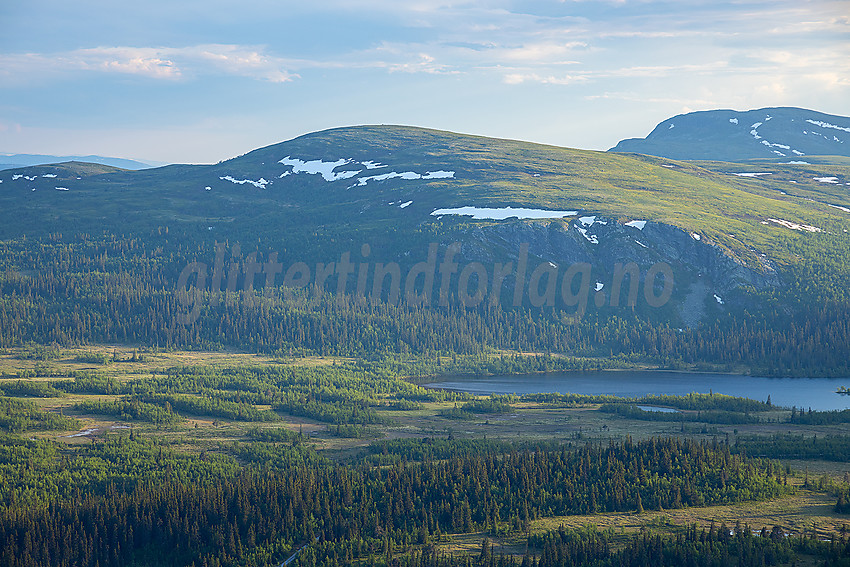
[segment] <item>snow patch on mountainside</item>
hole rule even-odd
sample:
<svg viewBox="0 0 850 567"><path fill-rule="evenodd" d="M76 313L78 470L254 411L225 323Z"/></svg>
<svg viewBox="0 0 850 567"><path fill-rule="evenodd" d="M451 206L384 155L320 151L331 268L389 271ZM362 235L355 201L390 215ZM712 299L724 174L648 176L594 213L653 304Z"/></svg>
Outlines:
<svg viewBox="0 0 850 567"><path fill-rule="evenodd" d="M809 225L804 224L796 223L782 219L767 218L767 221L772 222L793 230L811 232L811 233L822 232L821 228Z"/></svg>
<svg viewBox="0 0 850 567"><path fill-rule="evenodd" d="M607 221L597 220L596 215L592 216L585 216L578 219L583 225L587 226L591 226L594 224L607 225Z"/></svg>
<svg viewBox="0 0 850 567"><path fill-rule="evenodd" d="M293 168L280 174L280 178L303 173L314 175L321 175L325 181L332 182L356 177L364 171L385 168L390 166L373 160L357 161L351 158L341 158L334 161L325 161L320 159L308 160L294 158L290 155L277 162L281 164ZM412 171L399 172L393 171L381 174L361 177L357 177L357 183L347 188L366 186L371 181L383 181L391 179L418 180L451 179L456 175L454 171L437 170L420 173ZM336 172L336 168L352 165L356 168Z"/></svg>
<svg viewBox="0 0 850 567"><path fill-rule="evenodd" d="M586 239L593 244L600 244L596 235L588 234L587 228L579 227L577 224L576 227L577 231Z"/></svg>
<svg viewBox="0 0 850 567"><path fill-rule="evenodd" d="M351 170L338 173L334 173L333 170L344 165L351 164L354 160L350 158L342 158L332 162L327 162L320 159L306 161L288 156L278 161L278 163L292 167L292 173L297 174L302 173L322 175L324 180L330 182L349 178L358 175L362 170Z"/></svg>
<svg viewBox="0 0 850 567"><path fill-rule="evenodd" d="M454 178L455 172L453 171L438 170L438 171L428 172L421 178L425 179L443 179Z"/></svg>
<svg viewBox="0 0 850 567"><path fill-rule="evenodd" d="M561 218L577 215L577 211L564 211L522 208L505 207L497 208L486 208L470 206L455 208L436 209L429 214L433 216L451 215L470 216L474 219L479 220L503 220L514 217L521 219L538 219Z"/></svg>
<svg viewBox="0 0 850 567"><path fill-rule="evenodd" d="M254 186L260 189L265 189L267 184L271 183L270 182L261 177L260 179L256 181L248 179L244 179L240 180L233 177L229 175L219 177L219 179L231 182L235 184L249 184Z"/></svg>
<svg viewBox="0 0 850 567"><path fill-rule="evenodd" d="M382 164L369 160L367 161L363 161L359 163L365 167L367 168L365 169L374 169L388 167L388 165L384 164Z"/></svg>
<svg viewBox="0 0 850 567"><path fill-rule="evenodd" d="M805 121L814 125L819 126L823 128L828 128L835 129L843 131L850 132L850 127L844 127L825 122L821 121L817 121L809 119Z"/></svg>
<svg viewBox="0 0 850 567"><path fill-rule="evenodd" d="M750 133L755 140L761 140L760 143L770 148L779 148L785 150L789 150L796 155L804 155L804 153L792 148L788 144L774 143L763 138L758 132L758 128L768 121L772 119L771 115L767 115L764 120L764 122L756 122L751 125ZM786 154L777 150L771 150L776 154L782 157L786 157Z"/></svg>
<svg viewBox="0 0 850 567"><path fill-rule="evenodd" d="M594 224L603 225L608 225L607 221L597 220L597 216L593 215L591 216L587 216L579 217L578 221L582 226L575 225L578 232L586 239L593 244L599 244L598 236L590 233L588 231Z"/></svg>
<svg viewBox="0 0 850 567"><path fill-rule="evenodd" d="M437 170L439 171L428 172L421 174L411 171L401 173L393 172L373 176L361 177L358 178L358 183L350 187L359 187L366 186L371 181L382 181L390 179L418 180L420 179L425 180L454 178L455 172L451 171Z"/></svg>

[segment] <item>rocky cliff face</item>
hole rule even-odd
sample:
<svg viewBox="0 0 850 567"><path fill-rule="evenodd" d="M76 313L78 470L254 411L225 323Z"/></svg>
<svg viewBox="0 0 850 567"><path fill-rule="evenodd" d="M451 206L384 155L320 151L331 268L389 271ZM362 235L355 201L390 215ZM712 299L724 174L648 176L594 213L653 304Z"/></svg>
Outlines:
<svg viewBox="0 0 850 567"><path fill-rule="evenodd" d="M660 296L665 278L672 277L672 293L669 300L683 325L694 326L704 317L709 306L724 309L742 300L741 287L762 288L780 285L779 278L767 263L759 271L743 265L727 255L720 247L701 235L688 233L671 225L640 221L623 222L599 216L585 216L569 221L515 221L469 228L454 236L462 245L454 260L459 264L458 273L473 262L483 264L492 286L492 274L509 261L512 265L501 298L512 300L520 264L525 266L525 292L523 297L526 304L534 294L539 302L546 292L549 276L554 274L556 304L561 303L563 279L572 276L574 293L580 293L582 271L576 272L575 266L588 265L588 301L599 307L628 305L629 279L623 279L623 269L633 262L639 275L638 302L646 302L647 275L653 278L654 294ZM620 287L619 299L613 299L610 292ZM444 258L444 248L437 257Z"/></svg>

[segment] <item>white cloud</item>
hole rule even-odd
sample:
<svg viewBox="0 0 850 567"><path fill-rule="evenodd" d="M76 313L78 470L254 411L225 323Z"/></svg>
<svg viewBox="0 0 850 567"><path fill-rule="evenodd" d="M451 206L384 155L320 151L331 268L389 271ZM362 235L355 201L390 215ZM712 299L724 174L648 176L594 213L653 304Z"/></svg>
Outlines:
<svg viewBox="0 0 850 567"><path fill-rule="evenodd" d="M571 74L551 74L536 72L525 72L517 70L512 70L503 74L503 81L507 84L520 84L528 82L561 85L572 85L614 78L659 78L698 74L712 74L727 68L728 64L722 61L699 64L667 65L635 67L579 71ZM609 98L597 94L588 98Z"/></svg>
<svg viewBox="0 0 850 567"><path fill-rule="evenodd" d="M286 66L292 63L283 59L264 54L255 49L232 45L209 45L186 49L187 57L195 56L201 60L210 62L220 69L230 74L239 75L278 83L290 81L298 76L287 71Z"/></svg>
<svg viewBox="0 0 850 567"><path fill-rule="evenodd" d="M360 68L384 68L392 72L417 73L438 74L459 73L449 65L438 62L435 57L425 52L407 53L392 46L386 45L376 50L376 55L382 55L386 57L376 59L371 61L367 60L360 63ZM394 61L386 59L396 59Z"/></svg>
<svg viewBox="0 0 850 567"><path fill-rule="evenodd" d="M564 57L572 55L578 49L583 49L588 47L587 43L578 41L565 43L547 42L530 43L517 47L507 47L497 50L494 54L498 59L510 61L525 61L533 63L549 62L568 63L573 64L579 62L571 60L563 61Z"/></svg>
<svg viewBox="0 0 850 567"><path fill-rule="evenodd" d="M585 76L575 75L563 75L559 76L551 75L542 75L535 73L508 73L503 76L503 82L512 85L522 84L527 82L532 83L559 85L567 85L587 82L589 79Z"/></svg>
<svg viewBox="0 0 850 567"><path fill-rule="evenodd" d="M141 48L114 47L110 48L83 49L73 52L65 56L61 56L57 59L68 68L73 69L123 73L144 76L157 79L170 79L179 78L182 73L179 67L164 51L150 48Z"/></svg>
<svg viewBox="0 0 850 567"><path fill-rule="evenodd" d="M53 54L0 54L0 76L5 76L10 83L25 83L39 82L58 77L65 77L80 71L135 75L153 79L177 80L189 75L202 75L220 73L273 82L287 82L298 76L286 71L286 60L263 54L260 49L234 45L211 44L176 48L130 47L123 46L88 48Z"/></svg>

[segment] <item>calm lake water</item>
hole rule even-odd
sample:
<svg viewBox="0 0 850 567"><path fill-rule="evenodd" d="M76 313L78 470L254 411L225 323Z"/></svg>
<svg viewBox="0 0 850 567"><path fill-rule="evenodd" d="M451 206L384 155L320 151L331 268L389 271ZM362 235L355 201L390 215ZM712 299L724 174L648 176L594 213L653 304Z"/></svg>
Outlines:
<svg viewBox="0 0 850 567"><path fill-rule="evenodd" d="M706 393L713 392L765 401L770 394L773 405L783 406L817 410L841 410L850 408L850 397L834 393L839 386L850 386L850 379L788 378L767 378L738 375L658 371L597 371L542 374L515 376L476 377L447 377L425 385L430 386L479 394L536 393L550 393L603 394L627 397L637 397L649 394L683 395L692 392Z"/></svg>

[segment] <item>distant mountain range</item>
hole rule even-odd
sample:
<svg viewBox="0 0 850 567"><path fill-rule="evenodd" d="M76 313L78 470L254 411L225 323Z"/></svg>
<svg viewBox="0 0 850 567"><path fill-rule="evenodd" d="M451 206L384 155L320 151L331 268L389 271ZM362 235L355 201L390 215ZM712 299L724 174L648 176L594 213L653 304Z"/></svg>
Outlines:
<svg viewBox="0 0 850 567"><path fill-rule="evenodd" d="M806 156L824 155L850 157L850 117L830 115L806 109L790 107L777 107L746 111L718 110L696 112L675 116L660 123L647 137L622 140L609 151L646 154L684 160L737 161L759 159L771 159L777 161L804 161Z"/></svg>
<svg viewBox="0 0 850 567"><path fill-rule="evenodd" d="M100 164L128 170L139 170L164 165L159 163L149 163L128 159L92 155L82 156L64 156L33 154L0 154L0 170L14 169L31 166L69 162L74 161Z"/></svg>

